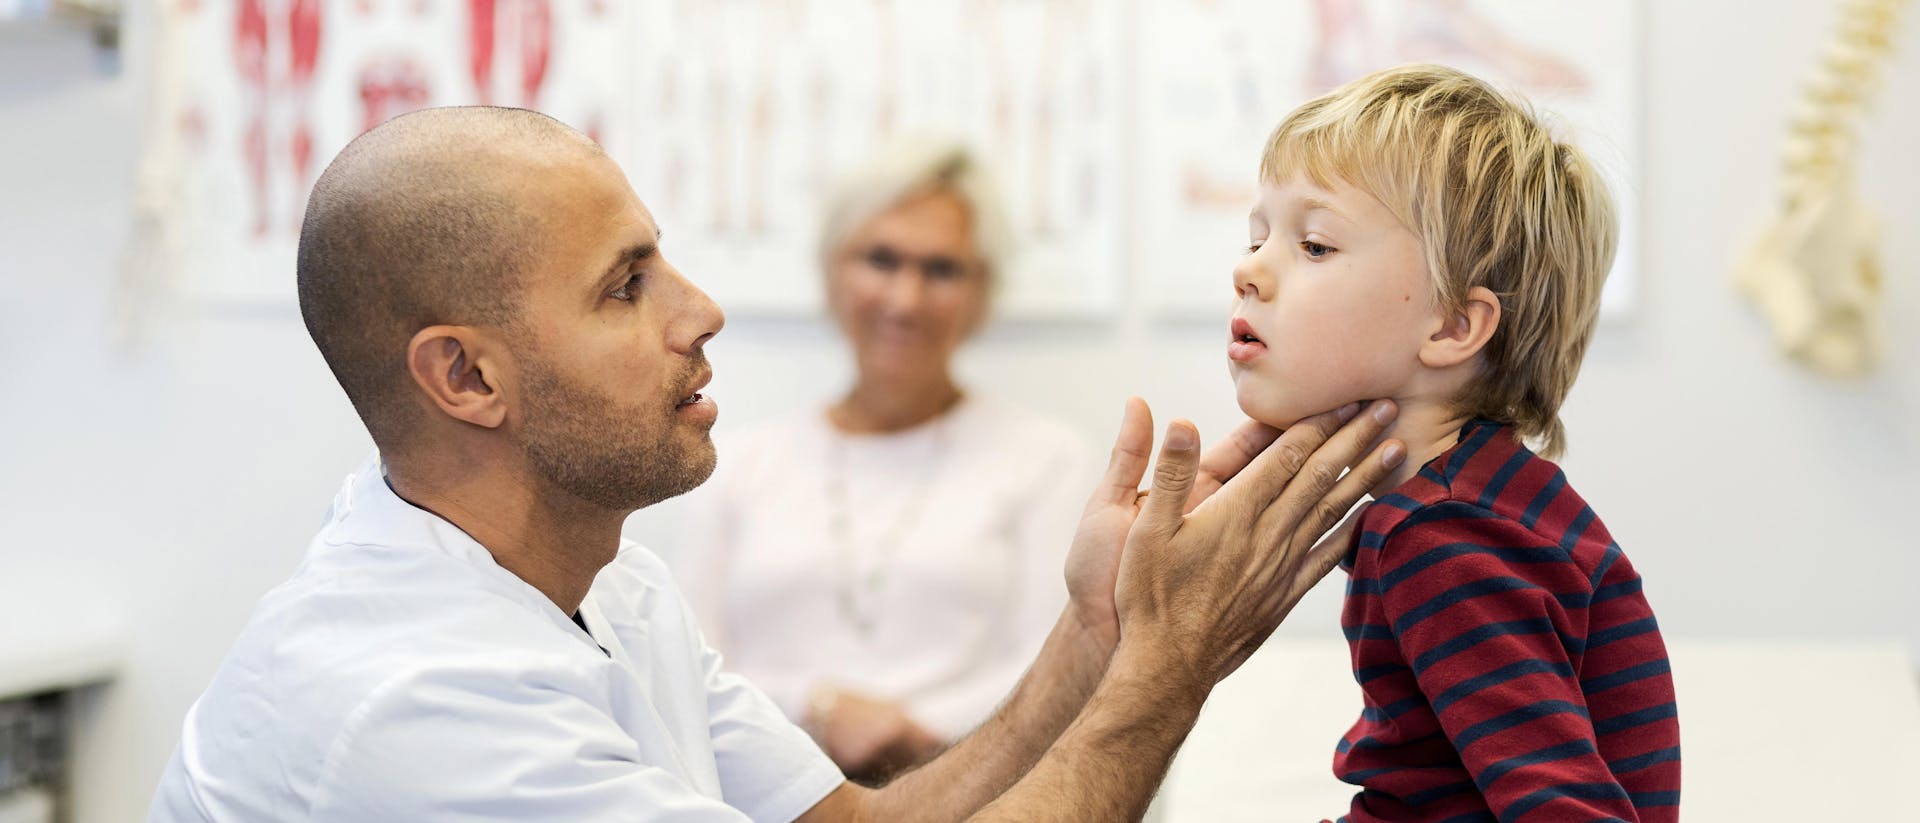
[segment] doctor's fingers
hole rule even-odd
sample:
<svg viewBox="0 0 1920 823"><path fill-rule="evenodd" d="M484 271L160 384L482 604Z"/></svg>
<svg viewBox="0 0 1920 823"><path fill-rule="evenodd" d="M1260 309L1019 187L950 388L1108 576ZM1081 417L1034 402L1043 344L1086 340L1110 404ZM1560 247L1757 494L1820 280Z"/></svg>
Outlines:
<svg viewBox="0 0 1920 823"><path fill-rule="evenodd" d="M1376 436L1385 425L1370 415L1358 415L1358 404L1350 404L1336 411L1323 413L1301 420L1290 427L1215 494L1194 510L1195 516L1212 516L1208 511L1218 508L1230 510L1219 515L1251 524L1266 515L1285 491L1294 486L1303 472L1318 472L1326 475L1321 485L1320 493L1331 487L1343 469L1369 441L1362 441L1349 452L1339 452L1344 446L1329 441L1342 430L1342 424L1370 427L1370 436Z"/></svg>
<svg viewBox="0 0 1920 823"><path fill-rule="evenodd" d="M1189 513L1248 465L1280 436L1280 429L1252 420L1246 420L1232 430L1228 435L1207 448L1201 458L1198 476L1185 504L1185 511Z"/></svg>
<svg viewBox="0 0 1920 823"><path fill-rule="evenodd" d="M1352 531L1356 528L1364 511L1364 506L1308 551L1302 551L1292 542L1278 544L1271 559L1278 562L1262 577L1276 582L1265 588L1258 612L1262 628L1230 658L1218 676L1223 679L1241 666L1283 622L1300 600L1337 566L1351 540Z"/></svg>
<svg viewBox="0 0 1920 823"><path fill-rule="evenodd" d="M1280 576L1268 595L1268 609L1276 625L1284 620L1294 606L1338 565L1352 543L1354 531L1358 528L1367 507L1363 505L1351 513L1347 518L1308 549L1306 538L1309 532L1304 529L1296 534L1303 538L1282 544L1277 550L1284 555Z"/></svg>
<svg viewBox="0 0 1920 823"><path fill-rule="evenodd" d="M1159 456L1155 462L1152 493L1141 500L1141 512L1134 529L1164 538L1170 537L1179 530L1184 520L1184 504L1194 484L1199 461L1199 434L1190 421L1176 420L1169 425Z"/></svg>
<svg viewBox="0 0 1920 823"><path fill-rule="evenodd" d="M1376 445L1353 464L1344 476L1339 475L1342 465L1311 464L1260 517L1254 533L1260 544L1281 546L1286 553L1308 553L1307 546L1315 546L1315 553L1330 544L1321 537L1342 522L1354 505L1374 487L1382 483L1405 458L1406 447L1398 440L1389 439ZM1370 440L1353 441L1347 438L1365 437L1350 426L1317 453L1313 460L1331 459L1348 448L1364 449ZM1335 533L1350 533L1351 520Z"/></svg>
<svg viewBox="0 0 1920 823"><path fill-rule="evenodd" d="M1106 468L1088 503L1088 509L1109 505L1131 506L1138 497L1139 484L1149 464L1153 435L1152 413L1145 401L1137 397L1129 397L1126 402L1120 427Z"/></svg>

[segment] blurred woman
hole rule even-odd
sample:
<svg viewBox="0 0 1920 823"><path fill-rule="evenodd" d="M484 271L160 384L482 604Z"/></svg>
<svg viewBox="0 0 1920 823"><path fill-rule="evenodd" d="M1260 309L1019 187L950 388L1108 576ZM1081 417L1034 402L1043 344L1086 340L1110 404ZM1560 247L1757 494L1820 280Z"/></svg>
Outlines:
<svg viewBox="0 0 1920 823"><path fill-rule="evenodd" d="M854 356L856 378L839 399L726 439L720 470L692 505L686 543L696 570L689 582L711 640L735 669L769 692L855 779L881 779L930 756L984 719L1034 656L1065 600L1062 566L1081 502L1078 487L1057 478L1083 476L1084 452L1074 434L1009 404L972 395L955 381L953 356L987 319L992 295L1005 270L1007 224L989 181L972 154L956 143L925 139L901 142L843 181L829 199L819 245L828 305Z"/></svg>

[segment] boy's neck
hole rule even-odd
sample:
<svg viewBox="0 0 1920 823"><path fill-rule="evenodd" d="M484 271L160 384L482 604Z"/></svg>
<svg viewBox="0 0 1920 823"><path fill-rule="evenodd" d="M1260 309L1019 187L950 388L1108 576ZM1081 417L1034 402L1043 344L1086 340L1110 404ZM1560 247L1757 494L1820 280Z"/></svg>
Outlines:
<svg viewBox="0 0 1920 823"><path fill-rule="evenodd" d="M1468 419L1442 400L1417 397L1395 398L1399 411L1396 421L1383 433L1382 438L1398 438L1407 448L1407 458L1380 483L1371 490L1371 495L1376 499L1387 494L1416 475L1424 465L1454 446Z"/></svg>

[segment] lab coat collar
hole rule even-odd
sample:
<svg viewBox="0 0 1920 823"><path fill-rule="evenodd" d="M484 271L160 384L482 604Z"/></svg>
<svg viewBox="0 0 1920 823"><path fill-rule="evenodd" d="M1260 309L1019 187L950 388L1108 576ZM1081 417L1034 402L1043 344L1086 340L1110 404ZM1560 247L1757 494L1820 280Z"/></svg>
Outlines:
<svg viewBox="0 0 1920 823"><path fill-rule="evenodd" d="M454 524L399 497L387 482L384 462L376 451L345 479L328 512L327 521L313 547L315 553L344 545L375 546L436 552L474 567L487 583L487 588L538 614L599 655L603 645L611 651L613 646L597 642L537 589L498 564L487 549ZM605 623L594 606L591 589L581 608L590 625Z"/></svg>

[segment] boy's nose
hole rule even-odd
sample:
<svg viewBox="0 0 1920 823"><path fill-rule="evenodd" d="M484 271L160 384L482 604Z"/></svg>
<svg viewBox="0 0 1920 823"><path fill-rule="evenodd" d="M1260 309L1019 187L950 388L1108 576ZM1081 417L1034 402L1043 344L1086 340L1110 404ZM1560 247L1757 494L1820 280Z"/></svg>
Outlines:
<svg viewBox="0 0 1920 823"><path fill-rule="evenodd" d="M1267 300L1272 298L1275 292L1273 278L1265 269L1254 261L1253 255L1249 255L1236 266L1233 273L1235 295L1241 299Z"/></svg>

